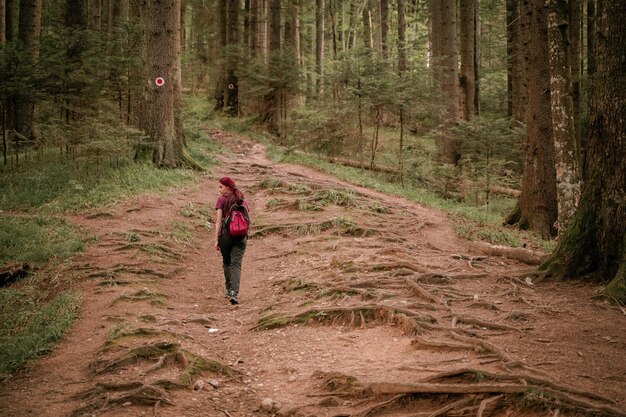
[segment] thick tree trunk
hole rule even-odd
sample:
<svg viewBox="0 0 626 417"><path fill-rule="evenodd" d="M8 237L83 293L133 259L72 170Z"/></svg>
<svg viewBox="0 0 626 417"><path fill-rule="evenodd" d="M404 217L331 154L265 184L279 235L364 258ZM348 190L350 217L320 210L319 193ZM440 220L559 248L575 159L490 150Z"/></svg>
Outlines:
<svg viewBox="0 0 626 417"><path fill-rule="evenodd" d="M269 34L268 65L267 72L271 77L275 77L277 69L279 66L279 55L281 44L281 4L280 0L269 0ZM262 118L266 125L267 129L270 133L278 136L280 132L279 127L280 92L274 83L270 83L267 93L264 98L264 112Z"/></svg>
<svg viewBox="0 0 626 417"><path fill-rule="evenodd" d="M102 28L102 0L92 0L91 7L91 28L96 31L100 31Z"/></svg>
<svg viewBox="0 0 626 417"><path fill-rule="evenodd" d="M248 44L249 51L249 55L252 59L257 56L258 42L259 20L259 0L250 0L250 13L249 22L250 28Z"/></svg>
<svg viewBox="0 0 626 417"><path fill-rule="evenodd" d="M225 57L226 64L224 77L222 80L222 90L224 97L224 101L227 113L232 116L236 116L239 110L238 91L238 79L235 73L237 64L235 56L229 53ZM227 7L226 42L226 49L235 46L239 43L239 33L238 28L240 0L227 0Z"/></svg>
<svg viewBox="0 0 626 417"><path fill-rule="evenodd" d="M225 50L228 44L228 25L227 0L218 0L217 4L218 36L219 41L218 45L219 49L219 58L216 71L214 93L215 103L214 110L221 110L225 107L224 94L224 85L226 70L226 57Z"/></svg>
<svg viewBox="0 0 626 417"><path fill-rule="evenodd" d="M456 41L457 28L456 19L456 0L441 0L441 28L442 32L441 43L441 53L442 80L441 87L446 105L446 113L444 117L444 126L443 155L446 162L456 164L460 157L456 146L448 130L455 125L459 114L458 62L457 46Z"/></svg>
<svg viewBox="0 0 626 417"><path fill-rule="evenodd" d="M550 96L550 80L548 60L548 48L546 15L544 5L544 0L531 0L530 7L530 25L528 79L528 102L526 115L527 129L525 144L525 162L521 193L519 203L521 214L520 226L528 227L547 239L555 234L554 224L557 219L556 182Z"/></svg>
<svg viewBox="0 0 626 417"><path fill-rule="evenodd" d="M5 0L0 0L0 45L4 44L6 39L6 34L5 9L6 5Z"/></svg>
<svg viewBox="0 0 626 417"><path fill-rule="evenodd" d="M529 4L528 0L507 0L507 33L508 39L507 43L509 74L509 97L510 105L509 114L511 118L512 127L518 127L525 123L525 112L528 99L528 86L527 77L528 55L528 38L530 18L529 17Z"/></svg>
<svg viewBox="0 0 626 417"><path fill-rule="evenodd" d="M141 126L154 145L153 162L157 167L168 168L179 167L183 161L183 139L178 133L176 118L181 109L177 108L176 94L180 87L180 78L178 72L180 68L180 18L181 8L180 0L146 0L141 16L144 29L144 75L143 108Z"/></svg>
<svg viewBox="0 0 626 417"><path fill-rule="evenodd" d="M569 0L569 33L571 80L573 107L573 117L575 140L579 150L578 161L579 167L583 165L582 153L580 152L582 143L581 142L581 38L582 34L581 29L582 26L581 21L582 13L580 0Z"/></svg>
<svg viewBox="0 0 626 417"><path fill-rule="evenodd" d="M372 27L371 10L369 0L365 0L365 4L362 11L364 42L365 46L371 49L375 48L374 47L374 43Z"/></svg>
<svg viewBox="0 0 626 417"><path fill-rule="evenodd" d="M476 0L461 0L460 5L460 53L461 57L460 76L460 97L461 115L464 120L470 120L476 115L477 111L475 107L476 101L476 85L475 62L475 56L477 40L477 30L476 26L477 12L477 7Z"/></svg>
<svg viewBox="0 0 626 417"><path fill-rule="evenodd" d="M380 28L381 50L383 59L387 59L389 56L388 38L389 24L389 0L380 0Z"/></svg>
<svg viewBox="0 0 626 417"><path fill-rule="evenodd" d="M5 41L10 43L14 37L14 27L13 23L14 19L14 15L13 11L14 9L13 5L15 0L5 0Z"/></svg>
<svg viewBox="0 0 626 417"><path fill-rule="evenodd" d="M550 76L550 86L552 127L555 151L556 183L558 210L557 232L561 233L566 229L574 214L579 200L580 190L580 181L578 164L579 158L579 151L574 129L573 112L573 101L571 91L571 80L568 17L568 5L559 0L548 0L548 29Z"/></svg>
<svg viewBox="0 0 626 417"><path fill-rule="evenodd" d="M407 70L406 42L406 28L405 9L404 0L397 0L398 26L398 69L400 73L401 73Z"/></svg>
<svg viewBox="0 0 626 417"><path fill-rule="evenodd" d="M42 4L41 0L21 0L19 6L19 28L18 39L27 52L31 61L38 61L40 46L39 48L41 29L41 20ZM17 96L16 98L13 117L14 123L13 125L17 135L23 140L27 140L31 143L37 143L39 136L36 118L37 114L35 103L30 97Z"/></svg>
<svg viewBox="0 0 626 417"><path fill-rule="evenodd" d="M573 220L552 256L542 267L565 278L583 277L605 281L612 280L605 290L622 302L626 302L626 122L624 116L624 104L626 100L626 42L626 11L621 0L605 0L597 12L596 62L597 66L592 86L590 102L590 127L588 137L589 146L585 161L587 176L582 188L581 201Z"/></svg>
<svg viewBox="0 0 626 417"><path fill-rule="evenodd" d="M323 91L324 61L324 42L325 38L324 33L324 23L325 0L317 0L316 5L317 5L316 10L316 72L317 76L316 85L316 92L319 96Z"/></svg>

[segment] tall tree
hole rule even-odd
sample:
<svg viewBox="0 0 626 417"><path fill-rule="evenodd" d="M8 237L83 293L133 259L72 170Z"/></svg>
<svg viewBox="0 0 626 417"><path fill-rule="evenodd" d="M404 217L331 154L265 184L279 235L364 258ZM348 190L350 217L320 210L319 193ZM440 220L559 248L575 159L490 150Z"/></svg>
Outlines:
<svg viewBox="0 0 626 417"><path fill-rule="evenodd" d="M281 4L280 0L269 0L269 21L268 30L269 34L268 45L268 60L267 73L270 77L275 77L280 65L281 27ZM270 81L267 92L264 97L264 106L262 118L266 125L268 131L275 135L279 135L279 121L280 95L276 83Z"/></svg>
<svg viewBox="0 0 626 417"><path fill-rule="evenodd" d="M21 0L19 6L19 25L18 40L25 49L25 53L29 56L29 62L35 62L39 57L40 45L42 0ZM33 97L21 95L16 98L13 117L14 123L13 128L18 136L35 144L39 138L36 118L37 114L35 103Z"/></svg>
<svg viewBox="0 0 626 417"><path fill-rule="evenodd" d="M478 113L477 102L477 85L476 81L477 75L477 55L476 51L477 45L477 27L476 22L478 17L477 8L477 0L461 0L459 13L460 19L460 96L461 114L464 120L469 120Z"/></svg>
<svg viewBox="0 0 626 417"><path fill-rule="evenodd" d="M546 240L555 234L554 225L557 219L556 182L554 151L554 144L552 138L552 126L550 92L550 81L549 66L546 58L549 53L548 48L546 14L544 0L531 0L529 6L530 21L528 47L529 52L527 73L528 81L528 102L525 119L527 123L527 128L525 142L525 160L521 194L519 198L519 211L509 218L508 222L518 224L523 228L529 228L540 234Z"/></svg>
<svg viewBox="0 0 626 417"><path fill-rule="evenodd" d="M249 26L250 24L248 46L249 50L249 55L253 58L257 56L258 45L259 27L259 4L260 0L250 0L249 19Z"/></svg>
<svg viewBox="0 0 626 417"><path fill-rule="evenodd" d="M439 36L433 36L433 39L439 38L440 57L439 63L435 62L435 65L439 64L441 71L440 88L445 101L445 114L443 120L444 133L442 138L443 144L443 156L446 162L456 164L460 157L452 137L447 131L456 124L459 113L458 59L457 47L456 0L438 0L433 2L439 8L440 22L439 29L440 31Z"/></svg>
<svg viewBox="0 0 626 417"><path fill-rule="evenodd" d="M14 8L14 0L5 0L5 42L11 42L14 37L14 12L13 14Z"/></svg>
<svg viewBox="0 0 626 417"><path fill-rule="evenodd" d="M370 0L365 0L362 10L362 14L364 35L364 42L365 46L371 49L375 48L374 47L374 43L372 26L371 9Z"/></svg>
<svg viewBox="0 0 626 417"><path fill-rule="evenodd" d="M226 43L228 50L225 57L226 65L224 78L222 82L225 106L228 113L233 116L238 114L239 107L238 88L239 90L238 80L236 73L237 57L233 49L239 42L239 12L240 4L239 0L228 0L227 4Z"/></svg>
<svg viewBox="0 0 626 417"><path fill-rule="evenodd" d="M574 126L573 111L573 101L571 85L571 76L569 38L569 11L568 4L559 0L548 0L548 29L550 76L550 87L552 126L555 154L558 213L557 230L563 232L571 220L579 200L580 186L580 179L578 166L579 158L579 153Z"/></svg>
<svg viewBox="0 0 626 417"><path fill-rule="evenodd" d="M324 52L325 36L324 25L325 21L324 17L325 13L325 0L317 0L316 3L317 7L316 8L316 70L317 76L316 87L316 91L319 96L322 92L323 88L324 64Z"/></svg>
<svg viewBox="0 0 626 417"><path fill-rule="evenodd" d="M405 7L404 0L397 0L398 28L398 68L399 72L403 72L407 69L406 38L406 30Z"/></svg>
<svg viewBox="0 0 626 417"><path fill-rule="evenodd" d="M6 31L5 12L5 6L6 8L5 0L0 0L0 45L4 44L5 42Z"/></svg>
<svg viewBox="0 0 626 417"><path fill-rule="evenodd" d="M389 29L389 0L379 0L380 14L380 31L381 47L382 55L383 59L387 59L389 56L388 33Z"/></svg>
<svg viewBox="0 0 626 417"><path fill-rule="evenodd" d="M528 46L528 37L530 20L529 17L529 0L506 0L507 18L507 58L508 92L508 114L511 118L513 127L520 127L525 121L525 110L527 106L527 93L528 89L527 84Z"/></svg>
<svg viewBox="0 0 626 417"><path fill-rule="evenodd" d="M622 302L626 302L626 120L624 116L624 104L626 100L626 48L626 11L621 0L605 0L599 4L597 14L595 56L597 65L590 94L590 126L588 136L588 150L585 161L587 175L583 184L580 203L571 224L550 259L541 268L561 277L570 278L582 277L610 282L605 290Z"/></svg>
<svg viewBox="0 0 626 417"><path fill-rule="evenodd" d="M175 90L180 89L180 85L176 85L180 79L177 72L180 68L180 21L181 5L180 0L145 0L141 15L144 32L144 74L143 109L141 123L141 127L150 138L154 146L153 161L157 167L172 168L180 166L183 161L183 138L179 135L176 124L177 112L182 112L181 108L176 108Z"/></svg>

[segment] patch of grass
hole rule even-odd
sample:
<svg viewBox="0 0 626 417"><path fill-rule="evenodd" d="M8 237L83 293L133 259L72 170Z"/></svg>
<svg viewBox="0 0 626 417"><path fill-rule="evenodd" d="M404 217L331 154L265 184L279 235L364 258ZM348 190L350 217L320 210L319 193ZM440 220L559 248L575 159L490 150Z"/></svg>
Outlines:
<svg viewBox="0 0 626 417"><path fill-rule="evenodd" d="M537 246L550 251L554 244L544 241L534 234L530 232L506 229L501 226L502 219L513 209L516 200L512 198L492 196L491 204L484 206L470 206L454 200L442 198L437 192L424 188L410 187L403 187L387 174L383 173L367 171L328 162L309 154L290 152L280 147L268 145L268 154L274 161L282 161L312 167L346 181L390 194L401 196L425 206L442 210L451 215L452 223L462 222L454 227L461 237L485 240L495 244L515 245L522 246L522 242L531 242L533 246ZM491 230L479 233L479 230L486 227Z"/></svg>
<svg viewBox="0 0 626 417"><path fill-rule="evenodd" d="M74 292L70 291L61 293L47 302L40 301L40 292L29 290L20 290L8 288L0 291L0 346L0 381L4 380L13 372L21 368L30 360L51 350L53 345L62 338L78 315L80 303L80 297Z"/></svg>
<svg viewBox="0 0 626 417"><path fill-rule="evenodd" d="M0 188L4 191L0 199L0 210L18 210L29 211L40 209L49 212L74 212L90 208L106 206L128 196L136 195L149 191L162 191L170 187L195 181L197 177L193 171L183 169L161 170L148 163L134 163L130 161L121 161L115 164L102 165L98 173L92 172L88 164L78 168L70 161L57 158L55 159L42 159L41 163L26 167L22 171L0 172Z"/></svg>
<svg viewBox="0 0 626 417"><path fill-rule="evenodd" d="M84 233L68 224L66 220L49 217L38 216L32 217L21 217L1 216L0 221L0 264L8 262L25 262L35 264L41 264L54 259L64 259L83 251L86 243Z"/></svg>
<svg viewBox="0 0 626 417"><path fill-rule="evenodd" d="M280 205L284 203L283 201L277 198L272 198L266 203L266 207L269 209L273 209Z"/></svg>
<svg viewBox="0 0 626 417"><path fill-rule="evenodd" d="M185 244L191 244L195 239L193 231L187 222L179 221L174 221L172 224L172 229L170 235L175 241L184 243Z"/></svg>

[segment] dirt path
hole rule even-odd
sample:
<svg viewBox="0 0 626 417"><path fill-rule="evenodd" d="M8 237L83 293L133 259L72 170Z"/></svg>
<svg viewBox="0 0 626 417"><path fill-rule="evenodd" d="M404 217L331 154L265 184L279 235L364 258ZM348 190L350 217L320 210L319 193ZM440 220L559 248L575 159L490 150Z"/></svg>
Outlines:
<svg viewBox="0 0 626 417"><path fill-rule="evenodd" d="M220 256L212 249L202 212L213 205L218 191L214 179L204 178L199 186L126 202L111 210L75 217L76 222L91 229L98 241L62 272L74 275L84 297L83 315L64 342L29 369L0 386L0 416L262 416L537 416L626 415L626 316L594 296L594 287L568 284L529 284L514 276L528 267L513 260L470 253L467 243L455 237L445 215L399 198L359 188L306 168L268 162L261 146L219 131L212 134L234 152L224 159L219 173L234 177L250 201L255 224L245 257L239 306L232 306L225 300ZM269 411L260 408L263 399Z"/></svg>

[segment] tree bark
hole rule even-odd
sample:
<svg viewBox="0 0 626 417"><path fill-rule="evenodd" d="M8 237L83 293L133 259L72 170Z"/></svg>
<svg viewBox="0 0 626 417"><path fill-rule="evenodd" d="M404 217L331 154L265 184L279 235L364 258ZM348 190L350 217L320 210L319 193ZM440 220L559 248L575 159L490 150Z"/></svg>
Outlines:
<svg viewBox="0 0 626 417"><path fill-rule="evenodd" d="M225 51L228 44L228 25L227 0L217 0L217 7L218 39L219 56L215 78L214 97L216 101L214 108L214 110L222 110L225 105L224 96L225 98L224 89L224 80L226 72L226 56Z"/></svg>
<svg viewBox="0 0 626 417"><path fill-rule="evenodd" d="M461 114L463 119L468 121L476 115L477 111L475 107L476 101L476 89L475 58L477 39L477 30L476 26L477 10L476 0L460 0L460 18L461 16L460 29L460 47L461 55L460 78L460 92Z"/></svg>
<svg viewBox="0 0 626 417"><path fill-rule="evenodd" d="M445 99L446 112L444 118L443 156L447 163L456 164L460 158L457 148L448 130L455 125L459 114L458 62L458 58L456 42L457 25L456 24L456 0L440 0L441 10L441 65L442 71L441 90Z"/></svg>
<svg viewBox="0 0 626 417"><path fill-rule="evenodd" d="M281 18L281 4L280 0L269 0L269 24L268 61L267 74L271 77L275 77L279 64L279 55L281 44L281 30L280 26ZM267 93L264 98L264 113L262 118L267 128L270 133L278 136L280 132L279 126L280 93L274 83L270 82Z"/></svg>
<svg viewBox="0 0 626 417"><path fill-rule="evenodd" d="M10 43L14 37L14 26L13 22L14 18L13 8L14 0L5 0L5 41Z"/></svg>
<svg viewBox="0 0 626 417"><path fill-rule="evenodd" d="M100 31L102 28L102 0L93 0L91 12L91 28L96 31Z"/></svg>
<svg viewBox="0 0 626 417"><path fill-rule="evenodd" d="M510 103L509 108L509 113L512 127L521 127L525 122L525 111L528 100L528 84L527 77L528 55L528 37L530 20L529 15L529 0L507 0L507 43L509 74L509 99Z"/></svg>
<svg viewBox="0 0 626 417"><path fill-rule="evenodd" d="M374 43L372 27L371 10L370 3L369 5L369 0L365 0L365 4L363 8L362 14L364 35L364 43L367 48L374 49Z"/></svg>
<svg viewBox="0 0 626 417"><path fill-rule="evenodd" d="M581 19L582 17L580 0L569 0L570 9L569 10L569 35L570 55L571 83L573 107L573 119L575 140L579 151L578 158L578 167L582 166L583 161L582 157L581 148L582 144L581 139L581 38L582 34L581 29ZM581 174L579 168L579 175Z"/></svg>
<svg viewBox="0 0 626 417"><path fill-rule="evenodd" d="M560 233L564 232L572 218L579 200L580 190L580 180L578 164L579 158L579 151L574 129L573 110L573 101L571 87L571 79L569 39L569 27L568 4L559 0L548 0L548 29L550 76L550 87L552 126L555 152L556 186L558 210L557 231Z"/></svg>
<svg viewBox="0 0 626 417"><path fill-rule="evenodd" d="M405 9L404 0L397 0L398 26L398 69L400 73L401 73L407 70L406 42L406 28Z"/></svg>
<svg viewBox="0 0 626 417"><path fill-rule="evenodd" d="M238 79L235 73L237 64L235 55L229 52L225 56L226 66L224 76L222 80L222 90L224 97L224 101L227 113L232 116L236 116L239 110L238 91ZM239 10L240 4L239 0L227 0L227 4L226 43L226 49L236 46L239 42Z"/></svg>
<svg viewBox="0 0 626 417"><path fill-rule="evenodd" d="M183 159L184 140L177 132L177 113L181 111L177 106L176 93L182 87L177 84L181 81L178 72L180 68L180 21L181 5L180 0L145 0L141 16L144 33L144 73L143 110L141 120L141 127L149 137L153 144L153 163L159 168L173 168L181 166ZM162 78L165 84L159 85L157 78Z"/></svg>
<svg viewBox="0 0 626 417"><path fill-rule="evenodd" d="M541 235L546 240L555 234L554 224L557 219L556 184L554 149L552 134L549 66L546 58L548 55L547 26L544 0L530 0L529 62L528 69L528 102L526 115L527 129L525 144L525 162L519 206L521 213L520 227L528 227Z"/></svg>
<svg viewBox="0 0 626 417"><path fill-rule="evenodd" d="M389 21L389 0L379 0L380 8L380 27L381 49L383 59L388 59L389 55L388 38L389 24L388 19Z"/></svg>
<svg viewBox="0 0 626 417"><path fill-rule="evenodd" d="M317 7L316 8L316 72L317 76L316 85L316 91L317 95L322 94L323 90L324 62L324 42L325 38L324 33L324 22L325 0L317 0L316 3Z"/></svg>
<svg viewBox="0 0 626 417"><path fill-rule="evenodd" d="M19 6L19 26L18 39L27 52L31 61L37 61L39 57L40 45L42 0L21 0ZM17 96L15 102L13 119L14 121L13 128L20 137L27 140L32 144L37 143L39 136L36 118L37 114L34 100L29 97Z"/></svg>
<svg viewBox="0 0 626 417"><path fill-rule="evenodd" d="M542 267L561 277L570 278L582 277L610 282L605 290L622 302L626 302L626 122L624 116L624 104L626 100L626 42L626 10L620 0L604 0L597 11L596 60L597 64L590 96L590 127L588 135L589 146L585 161L587 176L582 188L581 201L573 220L552 256Z"/></svg>
<svg viewBox="0 0 626 417"><path fill-rule="evenodd" d="M258 42L259 20L259 0L250 0L250 13L249 22L250 28L248 45L249 51L249 55L252 59L257 56Z"/></svg>
<svg viewBox="0 0 626 417"><path fill-rule="evenodd" d="M6 16L5 9L6 5L5 0L0 0L0 45L4 44L6 39L6 27L5 14Z"/></svg>

